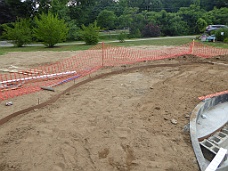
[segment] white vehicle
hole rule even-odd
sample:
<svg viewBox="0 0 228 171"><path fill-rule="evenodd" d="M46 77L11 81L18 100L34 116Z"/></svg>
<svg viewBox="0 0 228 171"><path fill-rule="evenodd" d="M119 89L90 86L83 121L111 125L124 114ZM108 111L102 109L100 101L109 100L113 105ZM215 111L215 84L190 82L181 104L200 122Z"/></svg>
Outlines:
<svg viewBox="0 0 228 171"><path fill-rule="evenodd" d="M210 25L206 27L206 32L209 33L214 30L216 30L222 28L228 28L228 26L224 25Z"/></svg>

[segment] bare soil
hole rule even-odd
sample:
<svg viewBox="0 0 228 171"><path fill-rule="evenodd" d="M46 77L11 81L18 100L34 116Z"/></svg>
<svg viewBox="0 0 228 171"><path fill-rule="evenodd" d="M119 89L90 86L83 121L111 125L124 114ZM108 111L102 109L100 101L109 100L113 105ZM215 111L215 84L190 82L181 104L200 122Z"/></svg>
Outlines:
<svg viewBox="0 0 228 171"><path fill-rule="evenodd" d="M94 73L89 77L117 70L124 71L120 74L112 75L85 84L65 94L54 103L43 108L26 113L11 120L0 127L0 171L124 171L184 171L199 170L191 145L189 133L182 130L189 121L189 116L194 108L199 102L197 97L216 92L227 90L228 80L228 56L210 59L204 59L191 56L183 56L178 58L140 63L136 65L105 68ZM31 52L27 53L12 53L1 56L1 67L13 65L20 67L29 67L51 62L75 55L75 52ZM14 112L37 104L44 101L75 83L71 82L56 88L56 93L44 91L11 99L13 106L4 106L6 101L2 101L0 107L1 112L0 117L2 118ZM174 118L178 124L170 123ZM79 82L88 77L75 81ZM162 67L158 64L166 64ZM139 68L127 70L135 67Z"/></svg>

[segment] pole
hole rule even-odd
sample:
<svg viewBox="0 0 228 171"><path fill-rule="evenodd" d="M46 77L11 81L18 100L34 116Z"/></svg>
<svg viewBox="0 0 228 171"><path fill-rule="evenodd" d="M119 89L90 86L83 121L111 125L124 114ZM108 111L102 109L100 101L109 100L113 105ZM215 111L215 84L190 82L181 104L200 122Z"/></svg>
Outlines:
<svg viewBox="0 0 228 171"><path fill-rule="evenodd" d="M191 54L195 53L194 52L194 49L195 39L193 39L191 49Z"/></svg>
<svg viewBox="0 0 228 171"><path fill-rule="evenodd" d="M102 42L102 66L104 66L104 42Z"/></svg>

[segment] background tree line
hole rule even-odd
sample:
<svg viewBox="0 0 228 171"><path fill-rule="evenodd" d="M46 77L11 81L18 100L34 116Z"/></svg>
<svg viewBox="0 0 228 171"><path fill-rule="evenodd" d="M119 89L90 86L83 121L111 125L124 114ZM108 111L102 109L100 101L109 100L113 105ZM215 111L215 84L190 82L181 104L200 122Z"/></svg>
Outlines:
<svg viewBox="0 0 228 171"><path fill-rule="evenodd" d="M204 31L205 27L210 24L228 24L228 0L144 0L0 0L0 35L3 35L4 24L10 26L9 23L13 23L19 19L30 19L31 27L35 27L36 23L34 19L41 15L47 15L50 13L58 17L60 20L65 22L67 29L66 40L81 40L83 34L82 29L86 30L87 26L99 31L99 28L103 30L122 29L129 29L130 32L129 37L142 37L165 36L169 36L193 34L197 34ZM11 27L15 27L12 24Z"/></svg>

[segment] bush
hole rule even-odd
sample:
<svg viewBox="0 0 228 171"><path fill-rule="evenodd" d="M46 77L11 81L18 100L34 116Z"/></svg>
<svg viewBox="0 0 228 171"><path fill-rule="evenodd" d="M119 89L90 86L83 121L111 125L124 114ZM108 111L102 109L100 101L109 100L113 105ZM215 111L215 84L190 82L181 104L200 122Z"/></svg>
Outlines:
<svg viewBox="0 0 228 171"><path fill-rule="evenodd" d="M54 47L55 44L65 41L67 36L68 30L68 29L64 21L65 20L60 20L57 15L54 15L49 12L47 15L43 13L39 17L35 17L35 22L36 26L34 29L34 34L37 39L42 41L44 45L50 47Z"/></svg>
<svg viewBox="0 0 228 171"><path fill-rule="evenodd" d="M153 24L147 24L142 31L142 36L145 37L156 37L160 36L161 32L160 33L160 28L157 26Z"/></svg>
<svg viewBox="0 0 228 171"><path fill-rule="evenodd" d="M208 25L206 21L204 19L200 18L197 20L197 25L198 29L200 32L204 32L206 29L207 24Z"/></svg>
<svg viewBox="0 0 228 171"><path fill-rule="evenodd" d="M137 29L130 28L130 31L129 38L140 38L141 37L141 33L139 29L138 27L138 29L136 28Z"/></svg>
<svg viewBox="0 0 228 171"><path fill-rule="evenodd" d="M226 43L228 43L228 38L225 38L223 42Z"/></svg>
<svg viewBox="0 0 228 171"><path fill-rule="evenodd" d="M108 29L113 29L115 28L115 24L116 16L113 11L104 10L102 11L101 11L97 17L98 24L101 28Z"/></svg>
<svg viewBox="0 0 228 171"><path fill-rule="evenodd" d="M118 39L120 43L124 43L127 36L125 32L122 31L118 36Z"/></svg>
<svg viewBox="0 0 228 171"><path fill-rule="evenodd" d="M80 29L76 24L76 23L72 21L67 23L69 30L67 36L67 40L72 41L76 41L81 40Z"/></svg>
<svg viewBox="0 0 228 171"><path fill-rule="evenodd" d="M81 35L83 40L84 40L87 45L93 45L98 43L99 39L99 33L100 27L97 26L97 22L96 21L93 23L89 24L89 26L87 27L84 25L82 25Z"/></svg>
<svg viewBox="0 0 228 171"><path fill-rule="evenodd" d="M215 31L216 40L219 41L224 41L227 37L228 39L228 28L222 28ZM223 31L223 35L221 34Z"/></svg>
<svg viewBox="0 0 228 171"><path fill-rule="evenodd" d="M12 27L8 26L10 25L4 24L2 26L4 31L3 32L3 38L5 38L9 40L12 40L12 44L13 42L14 46L21 47L26 44L30 43L32 40L32 32L30 26L30 21L26 19L17 19L17 21L16 22L11 24Z"/></svg>

